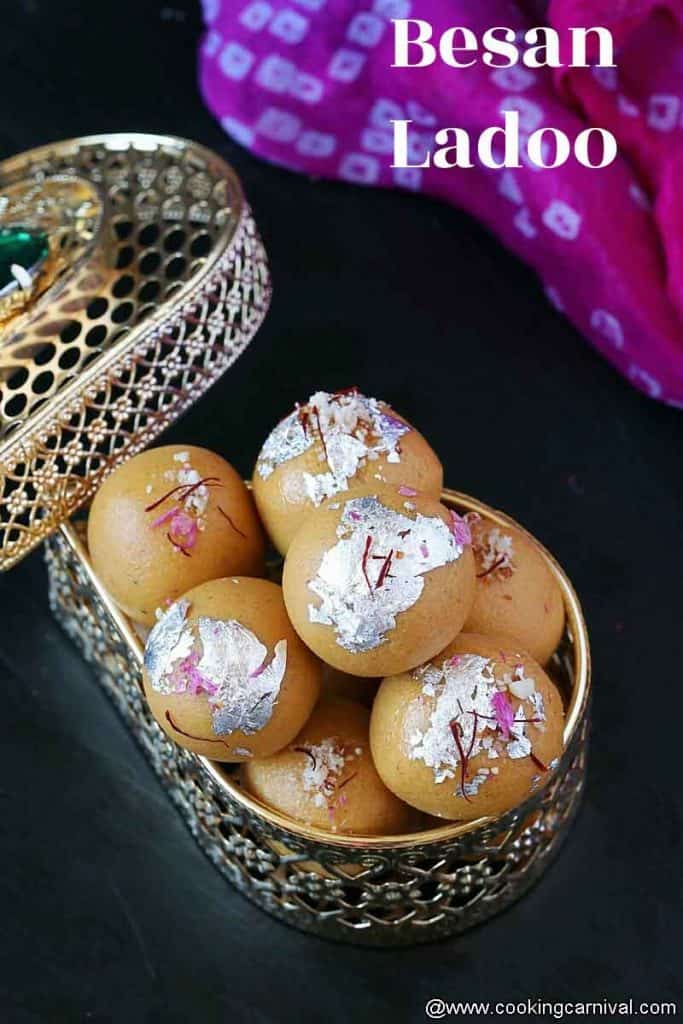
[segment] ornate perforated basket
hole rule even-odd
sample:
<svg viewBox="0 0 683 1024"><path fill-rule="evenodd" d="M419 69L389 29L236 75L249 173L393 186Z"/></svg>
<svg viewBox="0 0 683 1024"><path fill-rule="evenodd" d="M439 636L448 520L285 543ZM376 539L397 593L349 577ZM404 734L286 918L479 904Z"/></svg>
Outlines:
<svg viewBox="0 0 683 1024"><path fill-rule="evenodd" d="M512 903L541 875L563 841L578 806L584 779L590 673L587 633L577 598L561 568L544 552L563 592L567 611L567 633L550 669L565 696L567 711L564 755L525 803L499 819L441 826L410 835L377 838L339 836L299 825L244 794L228 769L185 751L170 741L152 718L141 691L141 639L98 582L83 543L82 523L72 518L116 465L147 446L227 369L254 336L268 309L270 286L265 254L235 173L214 153L185 140L138 134L86 137L35 150L0 164L0 233L33 234L32 252L44 252L33 274L0 289L0 569L9 568L44 538L52 609L121 713L200 846L216 866L240 891L275 917L323 937L377 945L407 944L443 937L480 922ZM511 521L463 495L445 491L445 503L462 511L478 511L503 524Z"/></svg>
<svg viewBox="0 0 683 1024"><path fill-rule="evenodd" d="M445 824L422 832L385 838L340 836L301 825L264 806L242 790L227 767L182 750L165 735L149 711L141 689L142 644L138 635L102 589L89 561L78 525L66 524L46 545L52 611L95 669L100 684L115 703L201 848L237 889L270 914L297 927L331 939L373 945L404 945L442 938L479 923L513 903L540 877L564 840L577 809L584 783L590 680L590 661L586 628L575 593L560 567L544 552L563 593L567 614L567 631L549 669L564 695L567 711L564 752L557 767L523 804L501 817L467 824ZM477 511L504 525L512 520L463 495L447 490L442 500L459 511Z"/></svg>

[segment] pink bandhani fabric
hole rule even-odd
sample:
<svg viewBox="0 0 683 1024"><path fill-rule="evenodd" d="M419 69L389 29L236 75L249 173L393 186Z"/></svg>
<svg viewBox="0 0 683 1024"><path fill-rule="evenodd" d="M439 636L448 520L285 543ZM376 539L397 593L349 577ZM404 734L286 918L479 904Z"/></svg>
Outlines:
<svg viewBox="0 0 683 1024"><path fill-rule="evenodd" d="M437 196L469 211L539 273L549 298L634 385L653 398L683 406L683 0L553 0L547 13L530 21L530 1L485 0L203 0L207 29L201 52L201 85L207 104L230 135L260 157L303 173L361 184L416 190ZM433 25L435 37L454 24L471 28L480 37L490 26L503 25L522 30L541 23L556 26L566 46L568 27L606 25L617 42L617 69L492 69L480 62L464 71L437 64L421 69L393 69L393 33L390 18L419 17ZM526 135L543 126L560 128L572 139L589 124L611 129L620 143L620 157L602 171L584 168L574 160L555 170L541 170L529 164L513 170L392 169L393 119L410 119L412 162L422 162L438 127L463 127L475 141L484 128L501 123L505 110L517 110Z"/></svg>

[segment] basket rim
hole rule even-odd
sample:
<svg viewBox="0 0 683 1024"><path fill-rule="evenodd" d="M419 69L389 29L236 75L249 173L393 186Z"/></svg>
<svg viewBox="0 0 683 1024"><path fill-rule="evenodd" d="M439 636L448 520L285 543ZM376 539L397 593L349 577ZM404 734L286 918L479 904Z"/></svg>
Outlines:
<svg viewBox="0 0 683 1024"><path fill-rule="evenodd" d="M591 688L591 658L587 626L577 594L566 573L544 545L512 517L464 493L444 487L440 497L447 506L478 513L502 527L511 526L520 531L538 547L560 587L564 601L567 621L566 630L570 638L573 664L573 685L564 728L564 750L558 767L550 771L542 784L522 803L500 815L484 817L468 822L446 822L441 826L414 832L384 836L352 835L337 833L299 822L257 800L226 775L222 763L188 752L195 757L215 785L249 813L274 827L286 836L324 846L378 852L391 849L412 848L452 841L473 831L492 826L515 813L525 813L542 795L548 786L566 766L567 754L579 732L587 711ZM70 523L62 526L63 535L79 557L92 583L142 668L144 647L139 635L103 589L92 567L85 547Z"/></svg>

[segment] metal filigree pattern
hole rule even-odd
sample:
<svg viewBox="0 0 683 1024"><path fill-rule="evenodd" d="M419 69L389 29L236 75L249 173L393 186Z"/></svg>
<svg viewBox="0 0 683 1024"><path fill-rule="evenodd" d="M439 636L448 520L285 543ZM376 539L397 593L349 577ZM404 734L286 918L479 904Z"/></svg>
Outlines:
<svg viewBox="0 0 683 1024"><path fill-rule="evenodd" d="M96 188L102 207L100 226L88 248L28 311L0 332L0 569L9 568L86 501L114 466L147 446L229 368L258 330L271 299L266 255L234 172L209 150L178 139L138 135L115 135L76 140L37 150L0 164L0 212L3 197L59 175L90 181Z"/></svg>
<svg viewBox="0 0 683 1024"><path fill-rule="evenodd" d="M216 867L240 892L279 920L331 939L371 945L405 945L449 936L485 920L514 902L539 878L563 842L578 807L584 780L587 736L590 669L586 629L576 597L562 571L550 560L567 603L568 628L564 646L550 669L568 699L566 749L551 779L522 805L498 819L464 827L451 824L411 836L367 839L335 836L289 822L286 818L263 808L241 791L225 768L187 752L168 739L152 717L140 689L141 645L130 625L98 586L77 529L68 524L46 544L51 606L56 617L94 668L99 681L119 710L199 845ZM445 491L444 501L460 510L478 511L503 524L511 520L464 496Z"/></svg>

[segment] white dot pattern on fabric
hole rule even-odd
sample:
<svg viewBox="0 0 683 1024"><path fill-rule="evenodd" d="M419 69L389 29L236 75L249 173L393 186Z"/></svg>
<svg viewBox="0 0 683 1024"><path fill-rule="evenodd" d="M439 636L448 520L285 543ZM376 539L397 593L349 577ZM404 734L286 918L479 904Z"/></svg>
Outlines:
<svg viewBox="0 0 683 1024"><path fill-rule="evenodd" d="M312 130L308 130L303 132L297 142L296 147L299 152L306 156L318 158L326 158L332 155L336 148L336 140L335 136L329 133L324 133Z"/></svg>
<svg viewBox="0 0 683 1024"><path fill-rule="evenodd" d="M224 48L220 55L219 62L222 71L225 76L234 80L239 80L245 78L248 74L255 60L255 56L253 52L236 42L230 42Z"/></svg>
<svg viewBox="0 0 683 1024"><path fill-rule="evenodd" d="M522 205L524 201L521 189L512 171L505 170L500 173L498 188L499 193L516 205Z"/></svg>
<svg viewBox="0 0 683 1024"><path fill-rule="evenodd" d="M253 0L241 13L239 19L240 23L250 30L256 32L264 28L269 21L273 13L273 9L270 3L265 0Z"/></svg>
<svg viewBox="0 0 683 1024"><path fill-rule="evenodd" d="M530 88L535 82L535 76L532 71L524 67L517 65L507 68L501 68L497 69L491 73L491 81L502 90L513 92L522 92Z"/></svg>
<svg viewBox="0 0 683 1024"><path fill-rule="evenodd" d="M617 91L619 84L618 69L616 68L593 66L591 72L596 80L602 87L608 91Z"/></svg>
<svg viewBox="0 0 683 1024"><path fill-rule="evenodd" d="M339 166L339 174L343 179L357 183L372 184L378 180L380 172L379 162L374 158L368 155L360 153L350 153L344 156Z"/></svg>
<svg viewBox="0 0 683 1024"><path fill-rule="evenodd" d="M514 217L514 224L518 231L527 238L531 239L537 237L538 231L533 222L531 214L527 207L522 207Z"/></svg>
<svg viewBox="0 0 683 1024"><path fill-rule="evenodd" d="M286 93L296 74L296 66L292 62L273 54L262 61L256 73L256 80L260 86L272 92L279 93Z"/></svg>
<svg viewBox="0 0 683 1024"><path fill-rule="evenodd" d="M332 78L342 82L351 82L357 79L361 72L366 61L366 55L359 52L344 48L340 48L333 55L328 68L328 75Z"/></svg>
<svg viewBox="0 0 683 1024"><path fill-rule="evenodd" d="M427 127L431 127L436 125L438 120L435 114L425 108L419 103L413 100L408 100L406 104L406 114L407 118L414 121L419 125Z"/></svg>
<svg viewBox="0 0 683 1024"><path fill-rule="evenodd" d="M367 12L359 12L352 19L348 26L347 35L349 41L358 45L371 48L379 43L385 30L386 24L381 18Z"/></svg>
<svg viewBox="0 0 683 1024"><path fill-rule="evenodd" d="M400 187L412 190L419 190L422 183L422 171L417 168L395 168L393 171L393 181Z"/></svg>
<svg viewBox="0 0 683 1024"><path fill-rule="evenodd" d="M373 12L388 19L397 19L406 18L410 15L412 8L411 0L374 0L373 8Z"/></svg>
<svg viewBox="0 0 683 1024"><path fill-rule="evenodd" d="M287 111L274 108L269 108L263 112L256 125L256 131L276 142L292 142L298 135L301 129L301 119L295 115Z"/></svg>
<svg viewBox="0 0 683 1024"><path fill-rule="evenodd" d="M672 95L656 94L651 96L648 105L647 122L650 127L659 132L671 132L678 127L680 114L681 104L679 97Z"/></svg>
<svg viewBox="0 0 683 1024"><path fill-rule="evenodd" d="M542 173L543 168L531 160L528 154L526 146L530 135L520 130L520 161L530 170L534 172ZM540 149L541 159L547 163L552 157L550 141L544 138L541 142Z"/></svg>
<svg viewBox="0 0 683 1024"><path fill-rule="evenodd" d="M620 94L617 98L617 105L620 113L627 117L635 118L640 116L641 112L639 107L628 99L625 95Z"/></svg>
<svg viewBox="0 0 683 1024"><path fill-rule="evenodd" d="M217 19L221 11L221 0L202 0L202 9L204 18L207 24L210 24Z"/></svg>
<svg viewBox="0 0 683 1024"><path fill-rule="evenodd" d="M203 51L206 56L210 58L215 57L219 51L223 42L221 34L211 28L206 34L203 45Z"/></svg>
<svg viewBox="0 0 683 1024"><path fill-rule="evenodd" d="M242 145L249 146L253 144L255 133L251 127L231 117L224 117L221 121L222 126L227 133L236 141Z"/></svg>
<svg viewBox="0 0 683 1024"><path fill-rule="evenodd" d="M564 303L558 289L553 286L547 286L545 290L546 297L550 303L558 312L563 313L565 312L565 308Z"/></svg>
<svg viewBox="0 0 683 1024"><path fill-rule="evenodd" d="M393 136L392 131L371 127L364 130L361 136L361 143L362 147L374 153L383 154L391 154L393 150Z"/></svg>
<svg viewBox="0 0 683 1024"><path fill-rule="evenodd" d="M579 235L582 219L579 213L562 200L553 200L543 213L542 219L546 227L560 238L570 241L575 240Z"/></svg>
<svg viewBox="0 0 683 1024"><path fill-rule="evenodd" d="M537 129L541 124L544 117L543 107L523 96L516 95L507 97L501 102L499 110L502 115L505 111L516 111L519 115L520 132L531 133Z"/></svg>
<svg viewBox="0 0 683 1024"><path fill-rule="evenodd" d="M270 32L288 44L293 45L297 44L302 41L308 30L310 22L308 18L296 11L287 9L280 12L274 18L269 27Z"/></svg>
<svg viewBox="0 0 683 1024"><path fill-rule="evenodd" d="M634 245L644 253L666 230L660 221L652 221L652 200L639 181L605 171L589 172L586 182L572 177L572 169L543 170L528 154L529 136L546 126L558 127L572 139L581 129L570 104L554 84L552 71L518 65L508 68L488 67L479 56L471 71L454 75L452 95L434 69L408 75L390 73L392 18L428 17L427 5L400 0L201 0L207 29L201 45L202 89L226 132L238 142L285 166L362 185L392 186L437 194L482 214L513 249L560 281L578 271L561 299L555 286L544 283L549 300L587 332L605 355L644 392L675 404L681 381L669 365L678 312L662 284L661 303L669 306L666 315L634 309L648 288L635 289L613 309L599 261L599 245L611 251L590 184L604 174L615 188L605 209L619 211L626 236L638 237ZM621 67L591 67L589 89L576 93L577 104L584 107L584 126L600 125L627 136L643 151L642 181L659 181L654 152L664 160L677 149L683 130L683 96L668 61L676 57L671 43L657 64L646 51L641 57L643 74L632 75L633 55L622 47L617 58ZM507 112L518 113L520 169L480 167L476 150L476 130L501 126ZM435 130L457 124L468 130L475 169L442 171L425 159L436 149ZM410 122L404 138L408 167L392 167L397 120ZM540 141L541 159L549 164L556 160L556 143L547 131ZM494 163L503 164L507 151L500 131L491 138ZM635 271L635 262L627 266L625 249L613 254L624 283ZM526 28L520 21L512 25L518 49L527 48ZM452 11L467 10L466 0L455 0ZM470 27L477 33L477 16L473 13ZM456 140L442 137L439 146ZM436 29L430 42L438 47ZM452 23L469 24L464 16Z"/></svg>
<svg viewBox="0 0 683 1024"><path fill-rule="evenodd" d="M303 72L299 72L295 63L272 53L262 61L255 75L255 80L259 86L271 92L282 94L289 93L298 99L306 103L313 104L319 102L324 92L323 83L318 79Z"/></svg>
<svg viewBox="0 0 683 1024"><path fill-rule="evenodd" d="M649 395L654 398L659 398L662 393L662 384L651 374L635 364L631 364L628 375L631 380L643 386Z"/></svg>
<svg viewBox="0 0 683 1024"><path fill-rule="evenodd" d="M403 118L403 109L400 104L390 99L380 98L375 101L371 108L369 116L370 123L382 128L388 127L391 120L399 119Z"/></svg>
<svg viewBox="0 0 683 1024"><path fill-rule="evenodd" d="M323 96L324 91L324 87L321 80L311 75L304 72L299 72L295 77L291 87L291 93L298 99L308 104L314 104L320 102Z"/></svg>
<svg viewBox="0 0 683 1024"><path fill-rule="evenodd" d="M623 329L618 319L611 313L603 309L597 309L592 313L590 322L592 328L617 349L622 349L624 346L624 338Z"/></svg>

